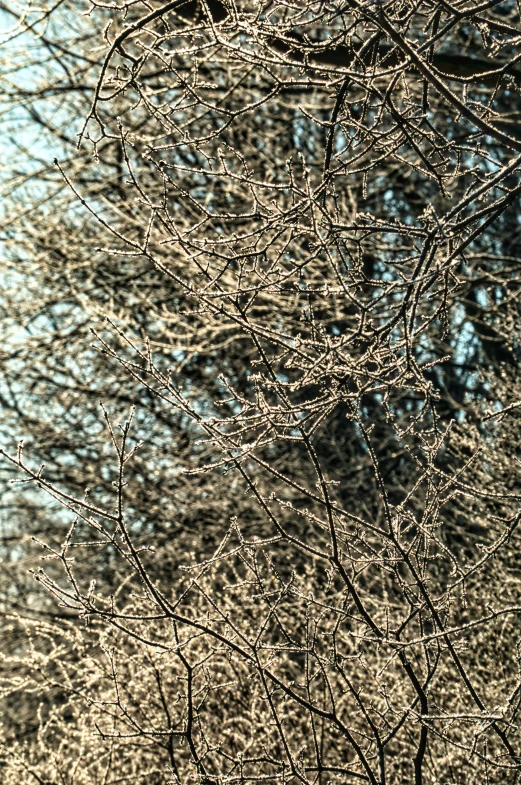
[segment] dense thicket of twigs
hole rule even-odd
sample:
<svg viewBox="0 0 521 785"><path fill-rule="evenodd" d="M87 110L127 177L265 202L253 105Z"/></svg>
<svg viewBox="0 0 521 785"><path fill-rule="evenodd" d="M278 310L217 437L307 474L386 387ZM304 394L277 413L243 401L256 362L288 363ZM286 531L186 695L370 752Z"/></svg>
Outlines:
<svg viewBox="0 0 521 785"><path fill-rule="evenodd" d="M521 782L520 399L521 8L514 0L210 0L20 3L2 0L2 270L0 275L2 480L1 777L6 785L329 783L369 782L373 785Z"/></svg>

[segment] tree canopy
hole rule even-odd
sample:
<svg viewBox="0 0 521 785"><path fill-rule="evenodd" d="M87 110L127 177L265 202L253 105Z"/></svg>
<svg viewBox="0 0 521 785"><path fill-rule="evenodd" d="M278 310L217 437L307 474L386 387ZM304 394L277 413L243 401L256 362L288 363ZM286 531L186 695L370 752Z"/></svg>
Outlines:
<svg viewBox="0 0 521 785"><path fill-rule="evenodd" d="M3 332L0 396L2 606L0 767L5 785L131 785L337 784L365 781L374 785L521 782L520 707L520 380L521 9L515 0L174 0L57 0L37 5L1 0L2 42L0 110L3 132L0 316Z"/></svg>

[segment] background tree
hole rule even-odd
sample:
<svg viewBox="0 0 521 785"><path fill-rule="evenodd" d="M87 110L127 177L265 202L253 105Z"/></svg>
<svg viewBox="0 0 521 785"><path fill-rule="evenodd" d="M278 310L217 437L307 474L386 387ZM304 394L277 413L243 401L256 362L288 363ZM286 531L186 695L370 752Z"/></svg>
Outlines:
<svg viewBox="0 0 521 785"><path fill-rule="evenodd" d="M3 17L16 21L6 40L2 105L7 140L20 151L5 168L2 425L6 476L25 480L4 494L4 781L9 782L296 782L519 782L519 501L519 304L518 293L520 19L515 2L251 2L62 3L32 10L2 3ZM47 561L31 580L26 568L42 554ZM15 443L23 434L27 459Z"/></svg>

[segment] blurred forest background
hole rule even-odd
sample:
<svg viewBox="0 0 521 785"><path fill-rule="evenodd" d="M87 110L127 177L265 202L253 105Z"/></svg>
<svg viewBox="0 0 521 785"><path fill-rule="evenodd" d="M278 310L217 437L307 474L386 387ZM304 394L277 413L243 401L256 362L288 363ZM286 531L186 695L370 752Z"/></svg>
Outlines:
<svg viewBox="0 0 521 785"><path fill-rule="evenodd" d="M369 782L373 785L485 785L521 783L520 523L521 519L521 6L514 0L154 0L0 0L1 139L0 350L0 779L7 785L220 785Z"/></svg>

